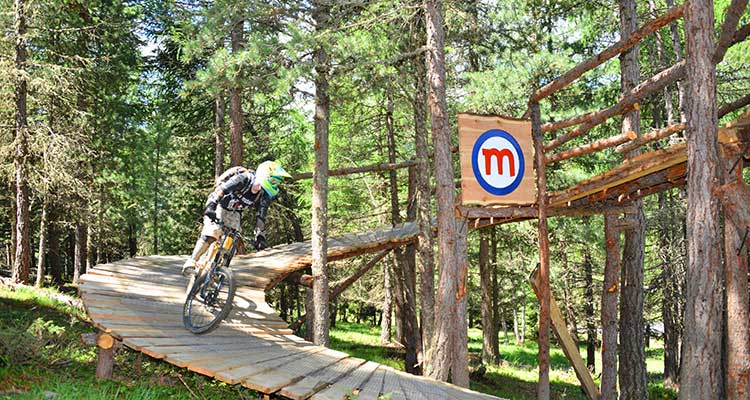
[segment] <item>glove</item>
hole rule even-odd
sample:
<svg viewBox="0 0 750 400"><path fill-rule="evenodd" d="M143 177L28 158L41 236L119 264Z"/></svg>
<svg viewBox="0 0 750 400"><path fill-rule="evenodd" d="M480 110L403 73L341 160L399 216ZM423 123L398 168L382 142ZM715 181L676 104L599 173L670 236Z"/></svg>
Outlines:
<svg viewBox="0 0 750 400"><path fill-rule="evenodd" d="M211 220L215 222L217 221L217 214L216 216L218 202L216 200L214 195L213 194L209 196L204 213L204 215L210 219Z"/></svg>
<svg viewBox="0 0 750 400"><path fill-rule="evenodd" d="M265 235L261 233L257 233L255 239L255 249L258 251L262 250L268 247L267 241Z"/></svg>

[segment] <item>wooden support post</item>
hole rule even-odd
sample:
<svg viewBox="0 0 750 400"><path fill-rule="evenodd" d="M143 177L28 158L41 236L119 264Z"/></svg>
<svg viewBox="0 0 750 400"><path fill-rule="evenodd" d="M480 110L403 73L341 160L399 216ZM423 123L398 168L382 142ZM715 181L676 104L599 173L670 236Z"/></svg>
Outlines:
<svg viewBox="0 0 750 400"><path fill-rule="evenodd" d="M537 398L541 400L548 400L550 396L549 375L550 357L550 288L549 273L550 269L549 260L549 232L547 218L547 190L545 170L543 136L541 128L541 117L539 103L533 101L530 105L531 111L533 141L535 150L535 160L537 180L537 190L539 242L539 257L540 261L539 280L540 303L539 330L538 336L539 344L538 356L539 360L539 378L537 390Z"/></svg>
<svg viewBox="0 0 750 400"><path fill-rule="evenodd" d="M618 337L617 304L619 287L618 280L620 261L620 233L617 229L617 214L605 214L605 233L606 261L604 273L604 281L601 304L602 335L602 343L601 347L602 357L601 390L601 400L617 400L617 349Z"/></svg>
<svg viewBox="0 0 750 400"><path fill-rule="evenodd" d="M111 379L113 375L114 361L114 355L118 346L117 339L106 333L100 333L96 339L96 343L98 350L96 370L96 374L95 375L97 379Z"/></svg>
<svg viewBox="0 0 750 400"><path fill-rule="evenodd" d="M552 327L562 347L564 353L572 365L582 387L588 398L592 400L598 400L600 395L599 390L594 381L589 370L580 355L578 346L570 334L568 328L557 303L553 297L550 297L550 307ZM539 288L540 284L539 277L539 268L537 266L532 273L529 280L538 299L541 299Z"/></svg>

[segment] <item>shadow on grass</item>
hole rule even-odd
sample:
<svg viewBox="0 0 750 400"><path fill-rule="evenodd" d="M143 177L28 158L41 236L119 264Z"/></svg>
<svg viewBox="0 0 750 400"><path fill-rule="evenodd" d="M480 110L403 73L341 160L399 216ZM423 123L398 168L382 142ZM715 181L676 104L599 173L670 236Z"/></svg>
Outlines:
<svg viewBox="0 0 750 400"><path fill-rule="evenodd" d="M511 364L518 366L529 368L538 366L538 350L536 346L501 346L500 355L502 360ZM560 351L552 351L550 355L550 362L551 368L558 369L566 369L570 367L570 365L566 357Z"/></svg>
<svg viewBox="0 0 750 400"><path fill-rule="evenodd" d="M527 400L536 399L536 394L537 382L521 379L510 373L494 372L488 372L484 377L472 382L471 388L476 390L510 400ZM551 398L556 399L579 399L583 400L587 398L578 385L555 381L550 382Z"/></svg>

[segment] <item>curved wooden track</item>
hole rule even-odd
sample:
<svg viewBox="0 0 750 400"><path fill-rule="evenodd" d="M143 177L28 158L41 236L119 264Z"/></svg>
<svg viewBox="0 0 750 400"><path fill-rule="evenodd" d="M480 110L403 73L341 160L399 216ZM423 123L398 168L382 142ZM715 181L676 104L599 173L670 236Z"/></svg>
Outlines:
<svg viewBox="0 0 750 400"><path fill-rule="evenodd" d="M265 301L265 293L290 273L308 267L312 261L310 241L280 246L249 255L236 257L231 264L238 286L232 312L217 330L205 335L193 335L184 329L181 319L186 279L179 272L185 256L158 256L140 257L96 266L83 276L79 289L86 309L94 325L121 340L126 346L154 357L231 384L238 384L265 393L293 399L342 399L355 392L361 400L376 399L381 395L391 393L392 399L413 400L453 399L459 400L496 398L445 383L404 373L382 365L309 343L294 335L287 325ZM415 224L405 224L398 227L328 239L328 254L330 259L338 259L400 245L414 240L417 230Z"/></svg>

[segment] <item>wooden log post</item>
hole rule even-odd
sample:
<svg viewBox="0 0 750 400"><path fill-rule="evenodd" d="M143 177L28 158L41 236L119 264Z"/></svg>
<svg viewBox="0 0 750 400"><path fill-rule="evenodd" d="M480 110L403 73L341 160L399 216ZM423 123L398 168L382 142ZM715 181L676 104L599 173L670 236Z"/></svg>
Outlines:
<svg viewBox="0 0 750 400"><path fill-rule="evenodd" d="M650 142L671 136L673 133L682 132L685 128L685 124L677 123L678 124L673 124L663 128L658 129L654 129L647 133L631 141L616 147L616 152L623 154L627 154L636 149Z"/></svg>
<svg viewBox="0 0 750 400"><path fill-rule="evenodd" d="M550 306L552 327L560 343L564 353L570 362L583 389L589 399L594 400L599 399L600 395L599 390L589 370L581 357L577 344L570 334L566 323L558 305L554 298L550 296ZM540 294L539 265L536 266L529 279L537 298L541 300Z"/></svg>
<svg viewBox="0 0 750 400"><path fill-rule="evenodd" d="M555 149L571 140L584 134L609 119L615 116L624 114L639 107L639 102L648 96L661 90L672 83L673 83L685 77L685 61L683 60L665 69L639 84L631 90L623 94L619 102L613 106L590 114L590 118L575 128L559 136L547 143L544 150L549 152Z"/></svg>
<svg viewBox="0 0 750 400"><path fill-rule="evenodd" d="M117 340L112 336L106 333L100 333L96 339L96 344L98 349L96 371L95 375L97 379L111 379L113 375L114 363L114 356L119 344Z"/></svg>
<svg viewBox="0 0 750 400"><path fill-rule="evenodd" d="M628 50L643 39L662 27L667 25L683 16L684 10L682 6L678 6L670 9L663 15L648 22L628 37L622 39L595 56L581 63L561 76L535 92L531 97L531 102L537 102L565 87L588 71L623 52Z"/></svg>
<svg viewBox="0 0 750 400"><path fill-rule="evenodd" d="M732 0L727 9L726 15L722 25L722 32L716 44L712 63L717 64L722 61L728 49L733 43L736 32L737 25L745 10L747 8L748 0Z"/></svg>
<svg viewBox="0 0 750 400"><path fill-rule="evenodd" d="M726 115L741 108L745 106L750 105L750 93L738 99L731 103L725 105L721 107L718 111L718 118L720 119Z"/></svg>
<svg viewBox="0 0 750 400"><path fill-rule="evenodd" d="M543 136L541 128L541 114L538 102L532 102L530 106L532 123L532 133L535 152L535 159L537 187L539 250L540 267L539 274L540 307L538 340L539 344L538 356L539 362L539 378L537 390L537 398L541 400L548 400L550 396L549 374L550 362L550 289L549 272L550 268L549 259L549 231L547 219L547 188L545 170Z"/></svg>

